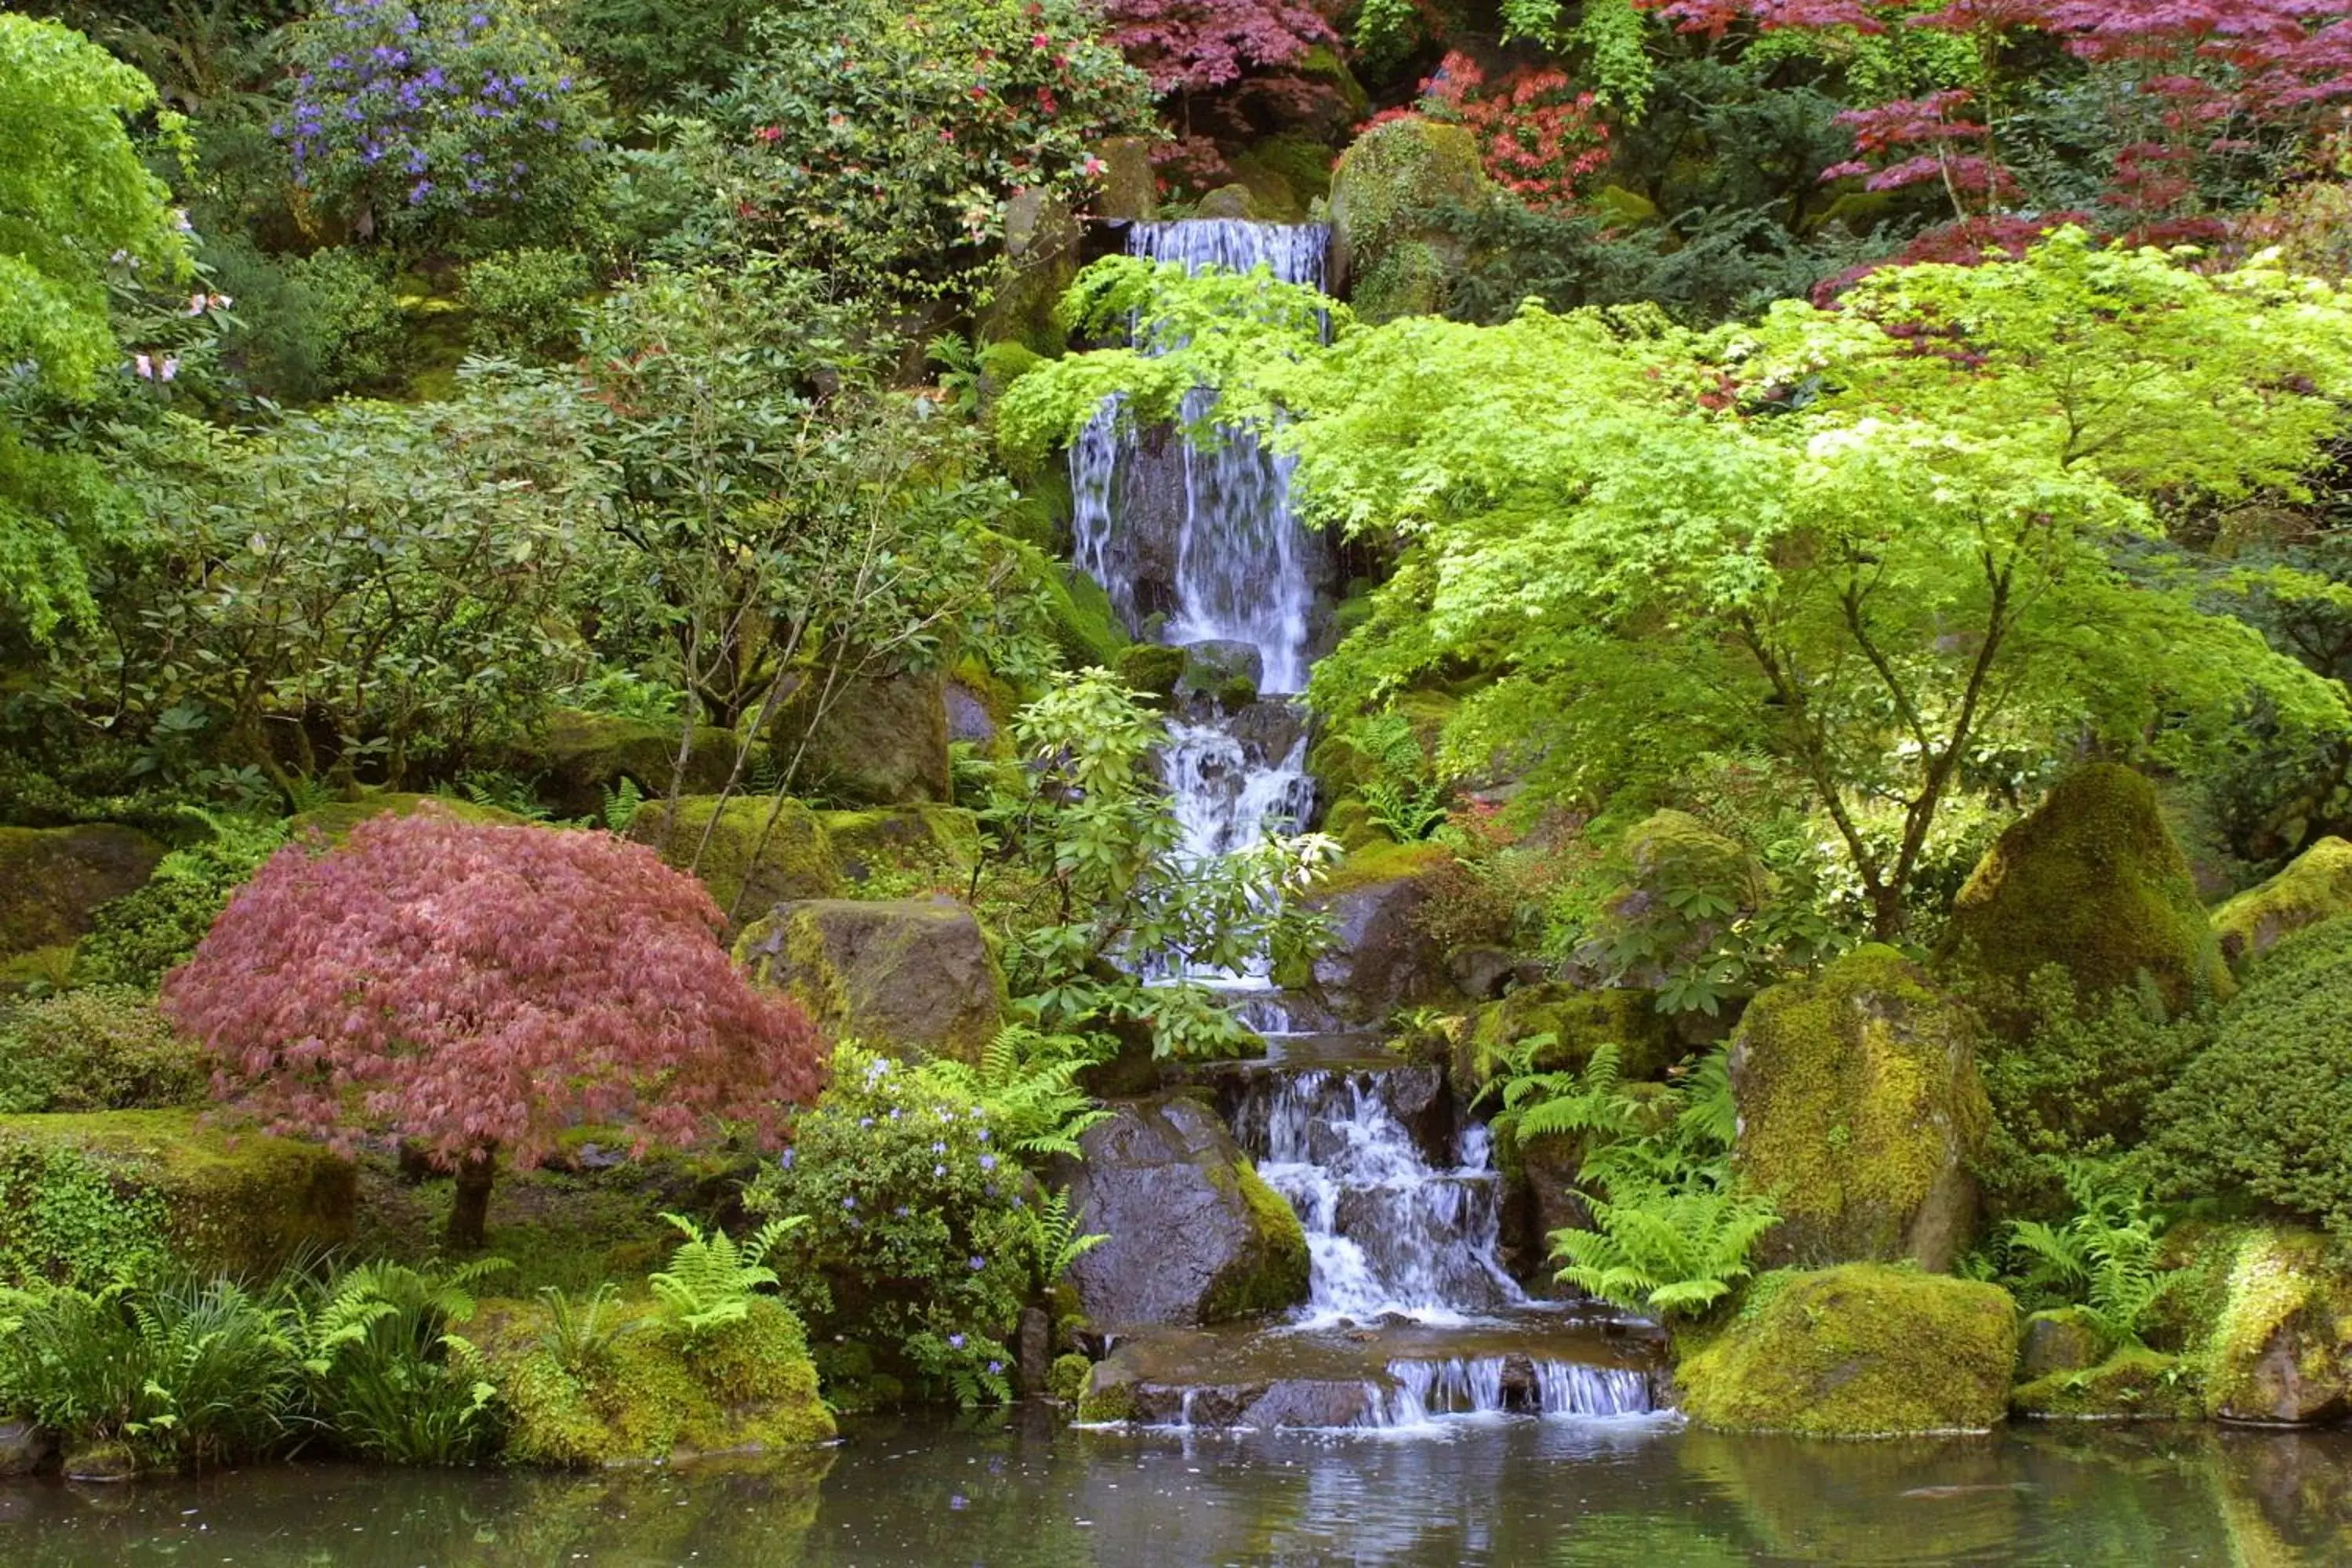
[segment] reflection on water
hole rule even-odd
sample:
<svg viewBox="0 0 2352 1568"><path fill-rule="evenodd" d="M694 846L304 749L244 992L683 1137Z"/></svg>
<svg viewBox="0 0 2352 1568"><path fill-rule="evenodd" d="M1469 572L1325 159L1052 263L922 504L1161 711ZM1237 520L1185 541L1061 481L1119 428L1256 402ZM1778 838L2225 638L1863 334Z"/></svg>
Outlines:
<svg viewBox="0 0 2352 1568"><path fill-rule="evenodd" d="M282 1467L107 1491L47 1482L0 1482L0 1561L12 1568L154 1562L404 1568L423 1564L809 1564L837 1568L902 1564L1558 1564L1567 1568L1695 1568L1738 1563L2220 1564L2252 1568L2352 1562L2352 1436L2053 1425L1977 1440L1829 1444L1718 1436L1654 1420L1466 1422L1444 1437L1200 1436L1069 1431L1040 1417L978 1424L916 1421L858 1424L837 1449L782 1459L575 1477Z"/></svg>

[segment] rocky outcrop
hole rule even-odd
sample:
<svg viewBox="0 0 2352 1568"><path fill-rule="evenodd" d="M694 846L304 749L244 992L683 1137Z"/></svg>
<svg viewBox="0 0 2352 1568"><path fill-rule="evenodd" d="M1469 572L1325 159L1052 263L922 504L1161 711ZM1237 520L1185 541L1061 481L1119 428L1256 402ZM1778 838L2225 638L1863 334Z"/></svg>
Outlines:
<svg viewBox="0 0 2352 1568"><path fill-rule="evenodd" d="M1110 1238L1082 1256L1069 1272L1084 1311L1097 1329L1115 1330L1154 1325L1193 1326L1297 1305L1307 1295L1309 1259L1303 1226L1285 1200L1260 1179L1214 1111L1196 1100L1176 1095L1126 1102L1083 1136L1083 1161L1067 1169L1070 1195L1082 1231L1104 1233Z"/></svg>
<svg viewBox="0 0 2352 1568"><path fill-rule="evenodd" d="M1463 243L1420 216L1433 207L1451 204L1475 209L1492 197L1475 140L1465 127L1410 115L1374 126L1349 146L1333 171L1329 205L1332 226L1331 269L1335 286L1347 295L1359 319L1376 324L1403 315L1442 313L1449 297L1451 279L1469 259Z"/></svg>
<svg viewBox="0 0 2352 1568"><path fill-rule="evenodd" d="M1095 151L1105 165L1100 193L1094 205L1097 216L1116 221L1150 221L1159 217L1157 177L1150 162L1151 139L1138 135L1107 138Z"/></svg>
<svg viewBox="0 0 2352 1568"><path fill-rule="evenodd" d="M794 995L827 1033L894 1053L925 1052L972 1062L1002 1026L1005 999L1003 976L971 910L950 900L817 900L782 904L745 930L734 952L754 980Z"/></svg>
<svg viewBox="0 0 2352 1568"><path fill-rule="evenodd" d="M1584 988L1545 983L1521 986L1477 1007L1452 1048L1449 1074L1458 1092L1472 1096L1504 1071L1508 1059L1523 1054L1533 1071L1582 1070L1598 1045L1613 1044L1619 1048L1621 1075L1629 1080L1656 1078L1683 1054L1651 992L1629 988Z"/></svg>
<svg viewBox="0 0 2352 1568"><path fill-rule="evenodd" d="M667 800L649 801L640 807L629 826L629 837L654 847L667 864L699 877L722 911L738 923L764 915L781 902L832 897L841 891L843 878L828 833L807 805L793 798L778 802L766 795L697 795L679 798L674 815Z"/></svg>
<svg viewBox="0 0 2352 1568"><path fill-rule="evenodd" d="M2234 1247L2206 1348L2206 1412L2221 1420L2252 1424L2307 1426L2352 1412L2352 1278L2331 1265L2327 1239L2315 1232L2261 1226L2249 1231Z"/></svg>
<svg viewBox="0 0 2352 1568"><path fill-rule="evenodd" d="M133 891L147 882L164 854L163 847L135 828L104 824L43 829L0 826L0 960L69 944L89 931L99 905Z"/></svg>
<svg viewBox="0 0 2352 1568"><path fill-rule="evenodd" d="M2018 1339L2016 1304L1997 1286L1875 1265L1856 1264L1770 1280L1717 1338L1684 1362L1678 1372L1683 1410L1699 1425L1727 1430L1787 1432L1817 1436L1872 1436L1990 1429L2007 1410Z"/></svg>
<svg viewBox="0 0 2352 1568"><path fill-rule="evenodd" d="M927 805L903 808L824 812L818 815L845 881L864 889L884 881L924 880L935 884L964 885L982 851L978 818L971 809Z"/></svg>
<svg viewBox="0 0 2352 1568"><path fill-rule="evenodd" d="M562 1365L549 1346L549 1310L543 1305L488 1302L467 1333L479 1348L509 1415L504 1455L512 1463L572 1468L666 1462L705 1454L767 1451L827 1441L835 1434L798 1320L773 1299L754 1297L744 1318L689 1338L646 1305L620 1308L613 1324L619 1331L604 1354Z"/></svg>
<svg viewBox="0 0 2352 1568"><path fill-rule="evenodd" d="M1759 1247L1767 1264L1911 1260L1930 1270L1948 1269L1969 1237L1978 1197L1969 1167L1990 1126L1990 1110L1974 1063L1974 1016L1891 948L1871 945L1847 954L1811 977L1769 988L1751 1003L1733 1040L1728 1067L1740 1121L1734 1160L1742 1182L1773 1199L1783 1219Z"/></svg>
<svg viewBox="0 0 2352 1568"><path fill-rule="evenodd" d="M1326 914L1333 941L1330 948L1312 962L1312 980L1338 1019L1349 1026L1384 1026L1399 1008L1451 995L1451 978L1444 960L1417 919L1429 898L1429 881L1451 864L1451 853L1438 846L1375 844L1348 857L1307 900Z"/></svg>
<svg viewBox="0 0 2352 1568"><path fill-rule="evenodd" d="M1004 226L1005 253L981 331L983 341L1017 342L1039 354L1058 354L1066 346L1065 334L1055 321L1055 308L1077 272L1083 229L1066 205L1034 188L1017 193L1007 205Z"/></svg>
<svg viewBox="0 0 2352 1568"><path fill-rule="evenodd" d="M2227 996L2234 990L2186 859L2164 821L2152 784L2127 767L2098 763L2079 770L2057 784L2039 809L2004 831L1958 896L1937 961L1948 972L2015 997L2036 970L2056 964L2071 974L2078 996L2089 1000L2147 980L2175 1014L2206 996ZM2007 1032L2020 1032L2032 1023L2004 1000L1992 1016Z"/></svg>
<svg viewBox="0 0 2352 1568"><path fill-rule="evenodd" d="M558 710L551 716L542 736L516 749L501 764L517 776L533 780L536 790L558 816L592 816L601 811L607 792L618 788L623 778L634 780L646 797L667 796L677 774L681 726L573 710ZM720 788L736 765L738 739L727 730L698 725L680 785L686 794L712 793Z"/></svg>
<svg viewBox="0 0 2352 1568"><path fill-rule="evenodd" d="M899 674L838 679L828 696L822 679L806 679L780 708L772 736L780 766L796 762L793 788L853 805L899 805L951 798L947 706L943 679L936 674Z"/></svg>
<svg viewBox="0 0 2352 1568"><path fill-rule="evenodd" d="M201 1277L220 1273L245 1279L268 1279L295 1258L321 1255L348 1242L352 1234L357 1184L352 1163L317 1144L205 1124L193 1109L0 1116L0 1168L21 1163L37 1167L60 1158L88 1162L130 1209L152 1215L173 1259ZM22 1257L38 1253L41 1243L28 1231L16 1237ZM60 1236L61 1247L77 1239Z"/></svg>
<svg viewBox="0 0 2352 1568"><path fill-rule="evenodd" d="M2215 910L2210 921L2225 960L2239 972L2265 954L2283 939L2306 927L2352 910L2352 843L2332 836L2320 839L2272 879L2229 900Z"/></svg>

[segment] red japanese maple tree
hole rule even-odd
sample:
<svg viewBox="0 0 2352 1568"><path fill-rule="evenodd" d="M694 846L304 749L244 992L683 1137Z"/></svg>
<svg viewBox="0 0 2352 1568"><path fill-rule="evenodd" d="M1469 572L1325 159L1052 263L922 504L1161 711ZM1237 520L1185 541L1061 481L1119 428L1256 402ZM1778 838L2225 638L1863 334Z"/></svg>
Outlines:
<svg viewBox="0 0 2352 1568"><path fill-rule="evenodd" d="M1318 48L1337 49L1341 40L1331 20L1334 0L1104 0L1108 39L1146 73L1171 116L1171 139L1160 158L1198 179L1214 178L1226 168L1213 139L1244 135L1255 108L1280 119L1302 119L1338 99L1331 85L1301 71Z"/></svg>
<svg viewBox="0 0 2352 1568"><path fill-rule="evenodd" d="M348 1147L362 1134L398 1135L458 1177L446 1239L454 1248L479 1247L497 1159L528 1168L543 1161L564 1129L584 1122L619 1124L639 1145L688 1146L731 1126L778 1145L790 1107L814 1100L824 1077L817 1031L795 1003L750 985L718 942L724 918L699 882L662 864L651 849L595 832L468 824L430 806L411 816L379 816L323 855L315 841L282 849L231 902L190 961L166 981L163 1008L215 1057L215 1095L257 1111L272 1129Z"/></svg>

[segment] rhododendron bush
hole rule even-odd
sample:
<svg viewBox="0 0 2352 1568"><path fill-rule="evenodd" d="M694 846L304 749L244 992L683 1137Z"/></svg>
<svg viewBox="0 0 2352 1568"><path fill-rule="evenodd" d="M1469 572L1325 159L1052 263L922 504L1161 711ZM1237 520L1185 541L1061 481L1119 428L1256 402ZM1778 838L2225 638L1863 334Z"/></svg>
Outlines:
<svg viewBox="0 0 2352 1568"><path fill-rule="evenodd" d="M259 1114L271 1129L349 1146L362 1135L396 1135L459 1175L450 1244L479 1246L495 1159L528 1167L543 1161L564 1129L584 1122L621 1124L646 1144L684 1146L740 1128L771 1147L782 1142L790 1107L813 1100L823 1080L817 1033L796 1004L750 986L718 942L723 917L698 882L663 865L650 849L597 833L467 824L431 807L413 816L375 818L325 855L314 844L289 846L240 892L163 994L166 1014L215 1054L216 1095Z"/></svg>

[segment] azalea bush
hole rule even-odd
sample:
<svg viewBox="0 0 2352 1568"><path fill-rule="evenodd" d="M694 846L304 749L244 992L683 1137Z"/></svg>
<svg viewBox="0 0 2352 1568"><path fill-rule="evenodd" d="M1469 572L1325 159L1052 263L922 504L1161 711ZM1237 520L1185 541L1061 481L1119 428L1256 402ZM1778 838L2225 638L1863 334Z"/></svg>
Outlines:
<svg viewBox="0 0 2352 1568"><path fill-rule="evenodd" d="M317 205L362 237L377 234L478 249L491 237L570 223L593 185L605 126L592 84L526 5L509 0L332 0L327 7L288 30L286 105L269 129L289 154L295 182Z"/></svg>
<svg viewBox="0 0 2352 1568"><path fill-rule="evenodd" d="M1496 183L1538 210L1565 210L1574 205L1589 181L1611 161L1610 134L1595 92L1579 88L1567 72L1556 68L1520 67L1490 79L1469 56L1453 50L1423 87L1423 106L1433 116L1462 123L1476 139L1485 170Z"/></svg>

